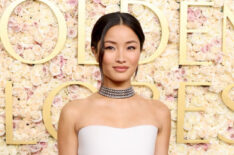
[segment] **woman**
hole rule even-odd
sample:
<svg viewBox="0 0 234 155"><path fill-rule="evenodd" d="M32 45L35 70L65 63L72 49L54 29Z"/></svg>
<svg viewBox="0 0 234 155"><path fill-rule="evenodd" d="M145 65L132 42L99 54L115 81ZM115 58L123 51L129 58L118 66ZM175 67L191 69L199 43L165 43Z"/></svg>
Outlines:
<svg viewBox="0 0 234 155"><path fill-rule="evenodd" d="M96 22L92 31L91 40L91 47L99 66L102 77L102 83L99 91L83 99L79 99L68 103L62 108L59 121L58 132L58 143L59 155L148 155L167 155L169 144L171 123L170 110L163 103L158 100L147 99L135 93L131 85L131 77L137 70L140 56L145 38L139 21L133 16L127 13L114 12L103 16Z"/></svg>

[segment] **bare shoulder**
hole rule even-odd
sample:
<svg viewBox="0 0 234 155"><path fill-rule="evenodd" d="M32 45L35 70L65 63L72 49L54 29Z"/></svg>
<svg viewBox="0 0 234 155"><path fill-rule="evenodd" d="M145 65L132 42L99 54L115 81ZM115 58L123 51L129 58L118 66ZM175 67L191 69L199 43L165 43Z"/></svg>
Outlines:
<svg viewBox="0 0 234 155"><path fill-rule="evenodd" d="M95 93L91 94L91 95L84 98L80 98L80 99L73 100L65 104L63 108L64 110L72 112L73 111L74 111L78 112L76 111L83 108L88 105L86 104L89 103L93 101L95 97L95 95L98 93Z"/></svg>
<svg viewBox="0 0 234 155"><path fill-rule="evenodd" d="M65 104L61 110L61 115L64 117L69 117L66 119L79 118L77 117L81 114L80 113L82 110L85 104L83 103L85 103L85 99L76 99L78 100L73 100Z"/></svg>
<svg viewBox="0 0 234 155"><path fill-rule="evenodd" d="M167 106L167 105L162 102L163 101L152 99L148 99L143 97L139 95L137 96L137 100L145 103L149 103L147 104L151 106L149 107L152 108L157 116L158 117L170 117L170 110Z"/></svg>
<svg viewBox="0 0 234 155"><path fill-rule="evenodd" d="M167 107L168 106L161 101L159 100L151 100L153 108L155 112L155 114L158 119L156 120L159 120L161 125L161 127L165 125L166 124L170 124L171 120L171 114L170 109Z"/></svg>
<svg viewBox="0 0 234 155"><path fill-rule="evenodd" d="M159 113L161 115L165 116L169 116L170 113L170 109L167 107L168 106L161 101L159 100L151 100L153 106L157 113Z"/></svg>
<svg viewBox="0 0 234 155"><path fill-rule="evenodd" d="M65 104L61 110L61 112L60 117L65 120L73 124L74 124L76 129L78 128L80 120L86 112L86 111L90 105L90 104L87 103L92 103L92 96L94 95L87 96L89 97L73 100Z"/></svg>
<svg viewBox="0 0 234 155"><path fill-rule="evenodd" d="M83 99L76 99L78 100L73 100L67 103L63 106L62 111L64 111L71 112L76 111L77 108L83 105L81 104L84 102Z"/></svg>

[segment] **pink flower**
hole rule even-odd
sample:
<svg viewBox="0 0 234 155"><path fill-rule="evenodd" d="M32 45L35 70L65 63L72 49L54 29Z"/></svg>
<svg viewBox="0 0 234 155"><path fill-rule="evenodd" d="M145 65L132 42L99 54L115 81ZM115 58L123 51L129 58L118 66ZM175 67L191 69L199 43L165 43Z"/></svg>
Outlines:
<svg viewBox="0 0 234 155"><path fill-rule="evenodd" d="M62 99L61 96L55 96L55 97L52 104L55 106L61 106L63 102L62 103Z"/></svg>
<svg viewBox="0 0 234 155"><path fill-rule="evenodd" d="M59 62L60 64L60 68L62 68L66 62L67 60L66 58L65 60L63 56L58 57L60 58L60 62Z"/></svg>
<svg viewBox="0 0 234 155"><path fill-rule="evenodd" d="M204 53L208 52L212 46L211 44L207 44L203 47L202 47L201 51Z"/></svg>
<svg viewBox="0 0 234 155"><path fill-rule="evenodd" d="M209 148L210 144L208 143L201 143L195 144L187 143L187 145L192 146L194 146L196 149L201 148L205 151L207 151Z"/></svg>
<svg viewBox="0 0 234 155"><path fill-rule="evenodd" d="M158 83L157 84L158 87L162 87L162 83L160 82Z"/></svg>
<svg viewBox="0 0 234 155"><path fill-rule="evenodd" d="M94 70L94 79L96 80L100 80L101 79L101 75L100 70L96 70L95 72Z"/></svg>
<svg viewBox="0 0 234 155"><path fill-rule="evenodd" d="M206 17L202 15L201 17L200 15L198 22L202 24L208 19Z"/></svg>
<svg viewBox="0 0 234 155"><path fill-rule="evenodd" d="M38 22L35 21L33 24L33 27L34 25L37 29L38 27Z"/></svg>
<svg viewBox="0 0 234 155"><path fill-rule="evenodd" d="M195 17L200 17L202 15L202 11L199 9L195 10L194 13Z"/></svg>
<svg viewBox="0 0 234 155"><path fill-rule="evenodd" d="M77 35L77 29L71 28L69 28L68 31L68 37L71 38L75 38Z"/></svg>
<svg viewBox="0 0 234 155"><path fill-rule="evenodd" d="M72 94L71 97L72 100L76 100L80 98L79 97L77 94Z"/></svg>
<svg viewBox="0 0 234 155"><path fill-rule="evenodd" d="M22 45L18 43L17 44L16 49L16 53L22 53L24 49Z"/></svg>
<svg viewBox="0 0 234 155"><path fill-rule="evenodd" d="M214 44L220 44L220 40L216 39L214 40Z"/></svg>
<svg viewBox="0 0 234 155"><path fill-rule="evenodd" d="M195 147L196 148L202 147L203 150L207 151L209 149L209 145L211 144L203 143L198 143L200 144L196 144Z"/></svg>
<svg viewBox="0 0 234 155"><path fill-rule="evenodd" d="M22 7L21 6L17 6L14 10L14 12L17 16L18 15L22 13Z"/></svg>
<svg viewBox="0 0 234 155"><path fill-rule="evenodd" d="M78 2L77 0L69 0L66 2L72 6L77 6Z"/></svg>
<svg viewBox="0 0 234 155"><path fill-rule="evenodd" d="M228 126L227 130L230 134L230 138L234 139L234 127L230 126Z"/></svg>
<svg viewBox="0 0 234 155"><path fill-rule="evenodd" d="M173 94L168 94L170 95L166 95L166 99L170 101L174 101L174 97Z"/></svg>
<svg viewBox="0 0 234 155"><path fill-rule="evenodd" d="M93 2L98 4L101 3L101 0L93 0Z"/></svg>
<svg viewBox="0 0 234 155"><path fill-rule="evenodd" d="M231 134L231 138L234 139L234 134Z"/></svg>
<svg viewBox="0 0 234 155"><path fill-rule="evenodd" d="M77 93L77 92L79 88L79 86L77 85L72 85L67 88L67 89L69 93Z"/></svg>
<svg viewBox="0 0 234 155"><path fill-rule="evenodd" d="M231 131L233 127L229 126L227 129L227 131Z"/></svg>
<svg viewBox="0 0 234 155"><path fill-rule="evenodd" d="M27 94L27 100L34 94L33 91L32 91L28 88L23 88L26 90Z"/></svg>
<svg viewBox="0 0 234 155"><path fill-rule="evenodd" d="M8 27L12 29L13 31L18 32L22 31L22 26L20 24L16 23L16 21L15 20L11 18L8 23Z"/></svg>
<svg viewBox="0 0 234 155"><path fill-rule="evenodd" d="M46 73L49 71L48 68L49 67L43 66L43 72Z"/></svg>
<svg viewBox="0 0 234 155"><path fill-rule="evenodd" d="M34 145L30 145L30 149L32 154L35 155L39 154L42 150L43 149L40 144L36 144Z"/></svg>
<svg viewBox="0 0 234 155"><path fill-rule="evenodd" d="M57 79L60 79L61 80L65 78L65 76L61 70L61 73L59 75L53 76Z"/></svg>
<svg viewBox="0 0 234 155"><path fill-rule="evenodd" d="M181 70L181 74L185 74L185 69L183 68L181 68L180 72Z"/></svg>
<svg viewBox="0 0 234 155"><path fill-rule="evenodd" d="M58 144L56 143L54 144L55 150L59 151L58 150Z"/></svg>
<svg viewBox="0 0 234 155"><path fill-rule="evenodd" d="M215 60L215 64L221 63L222 61L222 56L220 55L219 54Z"/></svg>
<svg viewBox="0 0 234 155"><path fill-rule="evenodd" d="M47 142L45 141L40 141L39 144L40 144L42 148L46 148L47 146Z"/></svg>
<svg viewBox="0 0 234 155"><path fill-rule="evenodd" d="M189 6L188 11L188 21L194 21L196 17L195 16L194 12Z"/></svg>
<svg viewBox="0 0 234 155"><path fill-rule="evenodd" d="M67 22L69 18L72 18L70 14L71 13L66 12L65 15L65 19Z"/></svg>
<svg viewBox="0 0 234 155"><path fill-rule="evenodd" d="M192 22L197 21L202 24L203 23L206 21L206 17L202 14L202 10L200 9L193 10L190 6L188 9L188 21Z"/></svg>

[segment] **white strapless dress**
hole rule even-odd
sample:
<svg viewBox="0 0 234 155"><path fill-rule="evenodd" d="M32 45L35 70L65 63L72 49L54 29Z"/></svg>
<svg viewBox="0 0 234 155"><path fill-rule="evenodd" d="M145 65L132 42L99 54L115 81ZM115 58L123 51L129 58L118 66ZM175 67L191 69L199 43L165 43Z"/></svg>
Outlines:
<svg viewBox="0 0 234 155"><path fill-rule="evenodd" d="M158 131L157 127L153 125L139 125L127 128L120 128L102 125L88 125L88 126L81 128L78 133L78 140L79 144L78 151L78 155L154 155L157 135Z"/></svg>

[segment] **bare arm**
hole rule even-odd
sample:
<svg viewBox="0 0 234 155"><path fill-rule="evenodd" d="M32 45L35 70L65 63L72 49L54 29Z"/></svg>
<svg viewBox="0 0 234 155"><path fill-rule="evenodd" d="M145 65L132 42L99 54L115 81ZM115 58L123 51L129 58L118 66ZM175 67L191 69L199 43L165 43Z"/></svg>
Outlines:
<svg viewBox="0 0 234 155"><path fill-rule="evenodd" d="M75 130L75 123L76 115L74 107L75 106L71 104L73 103L67 103L62 109L60 115L58 126L58 151L59 155L77 155L78 153L78 136Z"/></svg>
<svg viewBox="0 0 234 155"><path fill-rule="evenodd" d="M171 127L171 116L170 111L166 105L164 105L161 101L160 109L159 115L160 114L161 125L158 131L157 139L156 142L155 151L155 155L168 155L169 143L170 139ZM159 111L158 109L157 111Z"/></svg>

